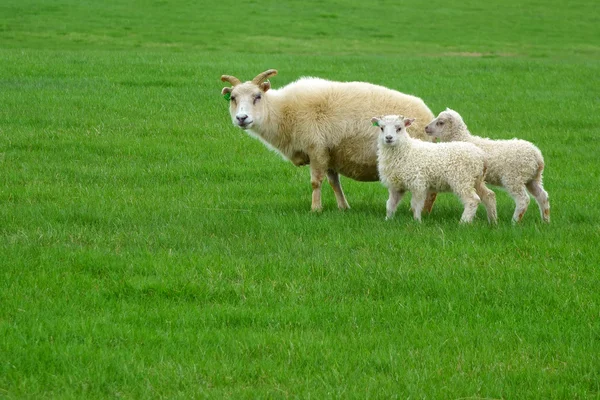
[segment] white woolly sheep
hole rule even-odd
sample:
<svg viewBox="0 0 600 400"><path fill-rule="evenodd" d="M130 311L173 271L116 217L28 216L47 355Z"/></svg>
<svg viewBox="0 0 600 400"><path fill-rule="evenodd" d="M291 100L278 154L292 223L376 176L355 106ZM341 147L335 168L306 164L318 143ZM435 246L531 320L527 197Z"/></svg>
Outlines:
<svg viewBox="0 0 600 400"><path fill-rule="evenodd" d="M533 195L539 207L542 220L550 223L550 209L548 193L544 190L542 182L542 175L544 168L544 161L541 151L533 144L524 140L517 139L505 140L493 140L472 135L469 131L460 114L453 110L447 108L425 128L426 133L444 142L457 141L473 143L485 152L488 169L486 177L486 182L492 185L503 187L513 198L516 204L512 222L520 222L529 205L530 199L527 191Z"/></svg>
<svg viewBox="0 0 600 400"><path fill-rule="evenodd" d="M384 117L372 117L372 123L380 128L378 143L378 168L381 181L389 189L389 198L386 204L386 219L392 218L399 203L406 191L412 192L411 206L415 220L420 221L424 202L429 192L454 192L464 204L464 211L459 222L464 223L472 222L480 200L485 204L489 223L496 223L496 209L495 194L485 186L484 181L486 165L484 152L471 143L433 143L425 142L409 137L405 128L411 125L415 119L394 115L389 115Z"/></svg>
<svg viewBox="0 0 600 400"><path fill-rule="evenodd" d="M322 181L326 175L334 191L339 209L349 208L340 183L339 174L360 181L375 181L379 179L377 167L377 130L368 124L369 116L381 113L401 113L414 117L418 120L410 131L410 135L432 141L423 131L424 125L433 118L433 114L420 98L405 94L380 86L363 82L337 82L316 78L302 78L279 89L272 89L268 78L278 73L272 69L259 74L251 81L243 83L233 76L223 75L220 79L234 86L222 88L222 93L230 102L229 109L233 125L244 130L297 166L310 164L312 191L312 211L322 210L321 195ZM430 211L436 193L431 193L425 210Z"/></svg>

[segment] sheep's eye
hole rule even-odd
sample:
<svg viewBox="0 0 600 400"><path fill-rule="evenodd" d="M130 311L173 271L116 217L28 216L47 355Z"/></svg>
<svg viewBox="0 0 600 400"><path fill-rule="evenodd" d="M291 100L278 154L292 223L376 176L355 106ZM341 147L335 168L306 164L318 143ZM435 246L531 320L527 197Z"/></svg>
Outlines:
<svg viewBox="0 0 600 400"><path fill-rule="evenodd" d="M403 128L399 127L396 129L396 132L400 132L402 129Z"/></svg>
<svg viewBox="0 0 600 400"><path fill-rule="evenodd" d="M384 127L380 127L380 129L383 133L384 130Z"/></svg>
<svg viewBox="0 0 600 400"><path fill-rule="evenodd" d="M254 100L254 104L261 99L261 95L259 94L255 96Z"/></svg>
<svg viewBox="0 0 600 400"><path fill-rule="evenodd" d="M235 102L236 100L237 99L233 96L231 96L230 99L231 102Z"/></svg>

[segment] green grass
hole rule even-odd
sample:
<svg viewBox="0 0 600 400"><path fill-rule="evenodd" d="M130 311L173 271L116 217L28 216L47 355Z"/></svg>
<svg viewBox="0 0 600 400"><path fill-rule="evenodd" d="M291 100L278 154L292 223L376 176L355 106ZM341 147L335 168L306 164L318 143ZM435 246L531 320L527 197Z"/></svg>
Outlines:
<svg viewBox="0 0 600 400"><path fill-rule="evenodd" d="M600 230L598 149L600 92L600 33L595 2L446 2L296 2L97 2L4 0L0 6L0 398L506 398L600 398ZM447 106L459 110L474 133L497 138L518 137L536 142L546 157L545 185L551 197L552 224L542 225L534 201L520 226L510 224L514 204L507 194L498 191L499 226L489 228L482 208L473 226L458 226L462 205L451 195L440 195L433 212L420 224L413 222L404 199L394 221L384 221L387 192L380 184L342 180L352 210L338 212L331 188L324 188L324 213L310 214L309 169L295 168L231 125L218 77L226 72L247 80L269 67L280 71L271 81L276 88L307 74L338 80L367 80L421 96L436 114Z"/></svg>

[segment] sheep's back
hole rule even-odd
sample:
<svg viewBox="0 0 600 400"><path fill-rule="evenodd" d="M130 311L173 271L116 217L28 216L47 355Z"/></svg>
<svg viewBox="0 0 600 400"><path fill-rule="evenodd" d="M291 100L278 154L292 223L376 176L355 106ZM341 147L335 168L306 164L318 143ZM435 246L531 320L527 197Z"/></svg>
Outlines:
<svg viewBox="0 0 600 400"><path fill-rule="evenodd" d="M488 167L488 171L486 177L486 181L493 185L502 186L502 182L507 182L525 183L534 178L537 174L540 167L543 166L543 158L540 150L534 145L527 141L518 139L502 140L496 140L476 137L472 142L485 151L487 157Z"/></svg>
<svg viewBox="0 0 600 400"><path fill-rule="evenodd" d="M424 128L434 115L420 98L402 93L380 86L363 82L335 82L314 78L305 78L280 89L290 105L286 108L295 121L290 125L294 132L290 136L295 139L300 147L315 146L329 149L331 160L331 166L342 174L358 180L377 180L377 140L379 129L372 126L370 121L373 116L392 114L398 114L417 119L409 129L410 135L426 140L431 140L424 134Z"/></svg>

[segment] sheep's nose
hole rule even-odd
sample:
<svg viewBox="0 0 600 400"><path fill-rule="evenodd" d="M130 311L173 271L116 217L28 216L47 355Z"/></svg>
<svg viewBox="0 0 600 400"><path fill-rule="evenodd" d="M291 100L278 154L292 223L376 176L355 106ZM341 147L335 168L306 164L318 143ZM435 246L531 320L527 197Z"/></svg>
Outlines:
<svg viewBox="0 0 600 400"><path fill-rule="evenodd" d="M394 138L393 137L389 135L384 138L388 141L390 141Z"/></svg>
<svg viewBox="0 0 600 400"><path fill-rule="evenodd" d="M248 117L248 115L244 114L240 114L242 115L236 115L236 119L241 123L243 123Z"/></svg>

